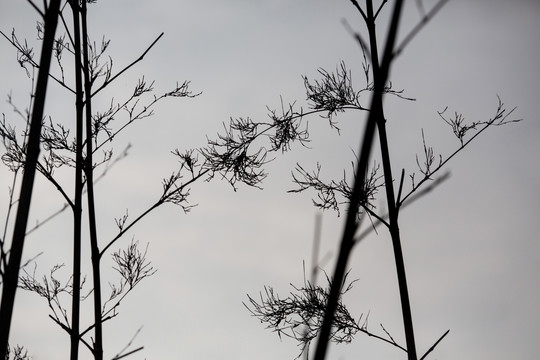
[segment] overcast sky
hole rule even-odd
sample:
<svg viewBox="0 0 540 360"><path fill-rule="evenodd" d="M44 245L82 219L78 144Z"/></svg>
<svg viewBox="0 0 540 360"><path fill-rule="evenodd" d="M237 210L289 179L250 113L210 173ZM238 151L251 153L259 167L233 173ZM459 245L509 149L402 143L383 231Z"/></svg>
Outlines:
<svg viewBox="0 0 540 360"><path fill-rule="evenodd" d="M447 106L471 121L488 120L496 111L498 95L522 123L489 129L447 165L451 178L400 214L401 232L419 354L423 354L448 328L450 333L432 354L431 359L537 359L540 330L540 243L538 233L540 126L538 119L540 3L535 0L451 0L396 60L390 77L395 88L404 89L414 102L390 98L386 100L393 174L416 172L415 154L422 152L421 129L436 152L446 156L460 144L436 114ZM266 121L267 108L280 108L280 98L307 108L301 75L316 76L319 66L332 71L342 59L350 67L357 87L364 87L361 50L342 23L344 19L367 39L365 26L349 0L246 0L152 1L114 0L89 5L90 32L93 39L111 38L110 53L117 71L140 55L161 32L166 33L144 60L119 79L114 88L96 99L95 107L104 109L112 97L120 101L142 75L155 82L156 92L169 90L178 81L190 80L192 89L203 94L195 99L168 99L157 106L155 116L135 124L114 140L117 153L131 143L129 156L117 164L97 186L98 230L103 243L115 234L114 219L128 211L134 218L159 197L162 179L175 169L176 161L169 151L205 146L207 136L214 137L230 117L247 116ZM292 194L291 172L297 162L310 169L320 161L325 179L340 178L345 168L348 172L361 139L365 113L354 113L338 117L341 137L318 117L310 118L311 150L298 145L269 164L263 190L239 186L237 193L223 180L193 185L189 202L199 205L188 214L169 204L153 212L119 243L124 248L132 237L149 247L147 253L158 273L141 283L123 302L118 316L105 325L105 358L111 359L143 326L132 347L145 346L133 359L294 359L299 350L290 338L281 340L250 315L241 303L268 285L284 296L303 281L302 261L310 266L316 210L311 203L314 193ZM391 244L384 229L360 243L350 260L351 278L359 279L344 299L354 317L369 314L369 329L381 334L380 322L400 344L405 344ZM35 295L18 291L10 341L25 345L35 360L67 358L70 338L48 318L47 303ZM59 276L67 280L71 264L70 217L67 212L28 237L25 259L42 252L36 272L40 276L56 263L67 264ZM21 123L5 100L10 92L20 109L26 106L31 83L16 62L16 53L8 42L0 38L1 110L8 121ZM39 51L34 32L37 15L23 0L4 0L0 6L0 29L8 35L13 27ZM385 358L405 359L404 352L359 333L351 345L331 346L329 359ZM322 268L331 274L344 219L330 211L322 214ZM58 192L40 177L32 206L32 224L63 206ZM71 123L73 98L53 82L45 109L58 123ZM408 1L400 35L404 36L420 18L415 1ZM3 166L0 178L1 215L4 220L11 174ZM114 272L106 270L104 284L118 280ZM88 298L83 323L88 324L92 315ZM81 359L91 359L89 352L81 346ZM386 16L382 17L377 30L384 32ZM384 8L383 15L390 13L391 1ZM71 177L61 178L70 189ZM425 8L430 9L434 1L424 1ZM382 199L375 204L384 212ZM112 265L107 255L104 267Z"/></svg>

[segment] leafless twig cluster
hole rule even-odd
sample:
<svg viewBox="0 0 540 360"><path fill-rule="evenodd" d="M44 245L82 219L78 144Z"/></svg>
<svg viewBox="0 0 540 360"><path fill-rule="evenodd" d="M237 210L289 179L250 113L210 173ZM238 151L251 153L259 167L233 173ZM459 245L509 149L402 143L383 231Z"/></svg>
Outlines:
<svg viewBox="0 0 540 360"><path fill-rule="evenodd" d="M339 181L333 180L326 182L320 178L321 167L320 163L317 163L317 170L309 172L303 168L300 164L297 164L296 171L296 175L293 171L293 181L298 187L288 192L297 193L309 190L313 190L317 192L317 199L312 199L314 205L323 210L332 209L340 216L340 205L349 204L352 196L352 189L345 170L342 177ZM381 178L378 174L379 166L373 166L369 175L366 179L358 205L360 209L366 209L368 212L375 208L374 202L378 189L384 185L380 182ZM353 161L352 166L353 175L355 172L355 164ZM364 212L359 212L359 216Z"/></svg>
<svg viewBox="0 0 540 360"><path fill-rule="evenodd" d="M257 318L281 338L282 335L296 340L301 351L297 358L308 353L311 342L319 335L323 320L330 289L331 280L326 274L326 287L312 284L309 280L305 280L302 287L291 285L293 289L286 298L282 298L270 287L264 287L264 291L259 294L259 301L248 295L249 304L243 303L253 316ZM334 319L330 339L333 343L351 343L356 333L361 332L389 343L400 349L405 350L402 346L396 343L392 337L381 324L381 328L386 332L384 336L374 334L368 328L368 321L369 315L365 316L362 314L356 321L343 303L343 296L351 290L355 281L347 281L348 272L345 277Z"/></svg>
<svg viewBox="0 0 540 360"><path fill-rule="evenodd" d="M5 356L5 360L30 360L31 358L27 351L24 347L17 345L16 346L12 348L8 345L7 350L7 352Z"/></svg>

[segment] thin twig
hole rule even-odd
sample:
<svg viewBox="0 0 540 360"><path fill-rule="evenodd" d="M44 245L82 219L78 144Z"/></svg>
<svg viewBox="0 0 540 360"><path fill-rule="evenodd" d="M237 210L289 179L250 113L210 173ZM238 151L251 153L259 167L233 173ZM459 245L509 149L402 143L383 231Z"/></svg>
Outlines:
<svg viewBox="0 0 540 360"><path fill-rule="evenodd" d="M430 185L424 188L413 196L407 199L407 201L402 201L400 204L400 210L410 205L423 196L430 192L444 181L448 179L451 173L447 172L440 177L431 182ZM380 225L383 224L387 225L387 222L379 220L381 219L388 220L388 213L378 217L376 222L373 223L371 227L364 230L359 235L354 238L355 245L366 237Z"/></svg>
<svg viewBox="0 0 540 360"><path fill-rule="evenodd" d="M421 20L405 37L401 42L394 52L393 55L394 58L400 55L400 54L407 45L419 32L434 16L449 0L440 0L427 14L423 16Z"/></svg>
<svg viewBox="0 0 540 360"><path fill-rule="evenodd" d="M430 348L419 360L424 360L428 354L434 350L434 349L443 339L449 332L451 330L447 330Z"/></svg>
<svg viewBox="0 0 540 360"><path fill-rule="evenodd" d="M129 347L130 347L134 340L140 332L141 330L141 328L139 328L128 343L118 354L114 356L112 360L118 360L127 356L143 349L143 347L140 347L127 353L123 354L122 353Z"/></svg>
<svg viewBox="0 0 540 360"><path fill-rule="evenodd" d="M364 19L366 21L367 21L367 17L365 13L357 1L358 0L350 0L360 13ZM386 0L385 1L386 3Z"/></svg>
<svg viewBox="0 0 540 360"><path fill-rule="evenodd" d="M137 63L141 61L150 50L164 34L164 32L162 32L150 45L139 57L130 64L127 66L117 74L106 81L96 90L91 94L92 98L94 96L117 78Z"/></svg>
<svg viewBox="0 0 540 360"><path fill-rule="evenodd" d="M482 123L485 125L474 134L471 138L466 141L457 149L444 160L432 171L425 175L419 183L415 185L411 191L406 195L403 198L397 205L398 209L422 184L431 179L431 176L438 172L439 170L462 150L478 136L488 128L491 126L498 126L514 122L518 122L522 119L510 120L506 121L506 118L514 112L516 108L512 108L509 112L505 114L506 110L503 107L504 105L500 99L498 99L499 102L497 110L494 118Z"/></svg>
<svg viewBox="0 0 540 360"><path fill-rule="evenodd" d="M54 80L60 85L72 93L75 94L75 90L72 89L68 86L61 80L59 79L49 72L48 76ZM3 31L0 31L0 34L6 38L18 51L22 51L21 50L14 41L7 36ZM37 63L31 58L27 58L30 64L34 68L39 69L40 65Z"/></svg>
<svg viewBox="0 0 540 360"><path fill-rule="evenodd" d="M118 360L126 357L134 353L144 349L144 347L140 346L142 347L140 347L129 352L125 354L119 356L115 356L112 360Z"/></svg>
<svg viewBox="0 0 540 360"><path fill-rule="evenodd" d="M377 18L384 5L387 3L387 0L383 0L383 1L380 5L374 16L374 21Z"/></svg>
<svg viewBox="0 0 540 360"><path fill-rule="evenodd" d="M45 16L45 14L41 11L42 10L38 8L37 5L35 5L33 1L29 0L26 1L39 13L42 18L46 17Z"/></svg>

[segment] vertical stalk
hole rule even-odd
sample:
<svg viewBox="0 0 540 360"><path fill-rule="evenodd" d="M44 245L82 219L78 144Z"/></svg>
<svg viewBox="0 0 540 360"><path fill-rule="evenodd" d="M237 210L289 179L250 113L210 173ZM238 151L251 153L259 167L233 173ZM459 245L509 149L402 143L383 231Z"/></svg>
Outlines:
<svg viewBox="0 0 540 360"><path fill-rule="evenodd" d="M26 159L13 235L8 264L4 274L2 296L0 307L0 357L4 358L7 352L10 328L12 318L19 273L23 250L33 188L37 163L40 151L40 139L49 72L60 6L60 0L51 0L48 7L44 8L44 36L40 60L40 65L36 87L27 147L26 152Z"/></svg>
<svg viewBox="0 0 540 360"><path fill-rule="evenodd" d="M360 157L358 162L354 185L341 242L338 257L335 268L323 322L317 343L314 359L319 360L325 359L335 314L340 295L349 256L354 245L354 236L358 226L357 218L363 185L365 181L376 126L378 119L382 118L383 111L382 104L382 98L384 90L384 85L388 77L402 6L403 0L396 0L394 8L381 68L374 69L374 79L377 78L372 98L370 110L360 151Z"/></svg>
<svg viewBox="0 0 540 360"><path fill-rule="evenodd" d="M82 208L82 201L83 181L82 177L83 163L83 112L84 106L82 82L81 44L80 23L80 9L78 0L70 0L70 4L73 14L73 28L75 67L76 99L76 157L75 180L75 198L73 210L74 222L73 249L73 283L72 306L72 321L70 337L71 344L70 353L70 360L78 360L80 329L80 302L81 272L81 242Z"/></svg>
<svg viewBox="0 0 540 360"><path fill-rule="evenodd" d="M91 259L93 271L94 316L95 335L93 352L95 360L103 360L103 355L102 317L100 266L100 255L97 238L97 231L95 211L95 201L93 183L93 174L92 121L91 98L92 79L90 79L88 47L87 10L86 1L83 0L81 10L83 50L83 67L84 71L86 118L86 153L85 170L87 189L88 210L91 252Z"/></svg>
<svg viewBox="0 0 540 360"><path fill-rule="evenodd" d="M376 99L381 102L376 107L381 109L376 120L378 130L385 185L389 218L389 230L392 240L396 270L400 295L400 299L407 347L408 360L416 360L417 358L411 309L401 244L398 220L398 210L396 206L388 142L385 124L386 124L381 96ZM366 23L368 30L370 42L370 51L372 56L371 60L374 71L374 86L383 89L386 81L377 76L379 72L379 62L378 57L374 15L372 1L366 1L367 9L366 13L367 17ZM388 62L392 61L393 50L389 53L386 52L384 61ZM386 58L389 54L390 58Z"/></svg>
<svg viewBox="0 0 540 360"><path fill-rule="evenodd" d="M404 261L403 256L398 221L398 210L396 206L393 186L390 160L384 119L378 122L378 128L381 151L387 198L390 228L389 229L392 241L401 303L403 321L407 347L408 360L417 360L416 348L414 334L413 324Z"/></svg>

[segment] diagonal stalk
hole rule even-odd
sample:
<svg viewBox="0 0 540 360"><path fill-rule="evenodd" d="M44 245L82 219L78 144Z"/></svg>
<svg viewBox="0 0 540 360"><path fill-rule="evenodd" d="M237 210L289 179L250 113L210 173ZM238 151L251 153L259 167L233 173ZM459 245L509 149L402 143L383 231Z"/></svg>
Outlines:
<svg viewBox="0 0 540 360"><path fill-rule="evenodd" d="M363 185L365 181L377 120L381 118L383 113L382 104L382 98L384 91L384 85L388 77L402 7L403 0L397 0L394 7L383 60L381 67L374 70L375 86L368 118L361 147L354 185L341 242L340 249L333 277L323 322L317 343L314 360L324 360L332 331L332 325L342 286L350 253L354 245L354 236L358 226L357 218Z"/></svg>
<svg viewBox="0 0 540 360"><path fill-rule="evenodd" d="M9 262L4 274L2 296L0 307L0 356L3 358L7 352L10 329L21 261L24 244L37 163L40 151L40 139L49 72L60 5L60 0L51 0L48 7L44 9L44 36L34 102L30 127L22 184L10 253Z"/></svg>

